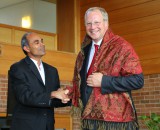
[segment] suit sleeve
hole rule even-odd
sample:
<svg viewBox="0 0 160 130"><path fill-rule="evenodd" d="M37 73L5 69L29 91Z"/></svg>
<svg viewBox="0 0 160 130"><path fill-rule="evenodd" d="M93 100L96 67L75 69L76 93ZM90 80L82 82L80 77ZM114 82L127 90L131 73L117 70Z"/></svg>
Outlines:
<svg viewBox="0 0 160 130"><path fill-rule="evenodd" d="M144 80L142 72L141 74L136 74L128 76L122 77L106 76L105 75L102 77L101 90L102 94L111 93L119 92L123 92L139 89L143 87L144 83Z"/></svg>
<svg viewBox="0 0 160 130"><path fill-rule="evenodd" d="M59 99L53 98L55 99L51 99L49 104L50 104L51 107L57 107L55 108L62 107L70 106L71 102L65 103L66 104L62 103L63 102ZM55 78L56 79L54 79L56 84L54 86L56 87L56 91L59 87L60 89L60 86L59 75L57 70L56 68Z"/></svg>

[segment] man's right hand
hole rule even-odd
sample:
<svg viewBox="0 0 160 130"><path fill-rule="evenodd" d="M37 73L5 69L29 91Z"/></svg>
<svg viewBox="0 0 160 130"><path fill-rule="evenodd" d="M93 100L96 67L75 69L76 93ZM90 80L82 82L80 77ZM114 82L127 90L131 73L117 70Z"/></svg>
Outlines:
<svg viewBox="0 0 160 130"><path fill-rule="evenodd" d="M67 103L69 100L70 102L70 100L67 94L69 93L69 90L61 88L60 88L56 91L52 91L51 94L51 98L56 98L62 100L62 103Z"/></svg>

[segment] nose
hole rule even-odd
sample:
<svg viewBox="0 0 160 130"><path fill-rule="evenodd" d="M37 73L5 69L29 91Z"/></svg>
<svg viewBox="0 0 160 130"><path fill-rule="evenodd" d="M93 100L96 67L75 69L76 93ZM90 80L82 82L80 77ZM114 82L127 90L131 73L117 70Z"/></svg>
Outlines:
<svg viewBox="0 0 160 130"><path fill-rule="evenodd" d="M95 23L90 23L90 25L88 27L92 29L93 28L97 27Z"/></svg>
<svg viewBox="0 0 160 130"><path fill-rule="evenodd" d="M43 39L42 39L38 42L42 43L40 44L44 46L45 45Z"/></svg>
<svg viewBox="0 0 160 130"><path fill-rule="evenodd" d="M95 27L96 25L97 24L93 23L92 22L91 27Z"/></svg>
<svg viewBox="0 0 160 130"><path fill-rule="evenodd" d="M41 45L45 46L46 45L42 42L41 41Z"/></svg>

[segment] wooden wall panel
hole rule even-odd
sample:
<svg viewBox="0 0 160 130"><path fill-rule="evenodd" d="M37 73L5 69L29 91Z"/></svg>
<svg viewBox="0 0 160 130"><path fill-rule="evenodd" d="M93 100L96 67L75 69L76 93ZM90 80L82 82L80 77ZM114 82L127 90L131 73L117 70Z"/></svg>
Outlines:
<svg viewBox="0 0 160 130"><path fill-rule="evenodd" d="M59 128L65 128L65 130L72 130L72 120L71 115L67 114L62 114L64 115L60 114L55 114L55 128L59 129L57 128L61 129Z"/></svg>
<svg viewBox="0 0 160 130"><path fill-rule="evenodd" d="M22 36L28 31L16 30L14 32L15 37L14 40L15 45L19 45L20 47L21 43L21 40Z"/></svg>
<svg viewBox="0 0 160 130"><path fill-rule="evenodd" d="M84 17L81 17L81 21L80 19L81 25L80 30L83 31L85 31L85 22Z"/></svg>
<svg viewBox="0 0 160 130"><path fill-rule="evenodd" d="M64 0L58 0L57 3L57 27L58 33L57 31L58 37L58 50L60 51L75 52L75 46L74 39L75 41L74 30L75 29L74 22L74 3L75 2L71 1L64 2Z"/></svg>
<svg viewBox="0 0 160 130"><path fill-rule="evenodd" d="M55 113L54 117L55 115L55 128L59 129L57 128L61 129L59 128L65 128L65 130L72 130L72 121L73 123L72 118L70 114L61 114ZM6 113L0 113L0 117L6 117Z"/></svg>
<svg viewBox="0 0 160 130"><path fill-rule="evenodd" d="M114 24L111 25L112 30L116 33L120 35L129 34L136 33L144 31L149 30L160 28L160 14L154 14L156 15L147 16L149 17L144 17L137 19L132 20L120 23Z"/></svg>
<svg viewBox="0 0 160 130"><path fill-rule="evenodd" d="M80 0L66 0L68 1L61 0L57 0L57 5L56 3L57 11L57 42L58 42L57 46L57 50L59 51L63 51L75 53L78 53L80 46L80 8L79 10L80 4Z"/></svg>
<svg viewBox="0 0 160 130"><path fill-rule="evenodd" d="M141 4L136 5L127 7L125 8L120 9L109 12L109 17L110 15L109 20L110 24L122 22L127 21L134 19L140 18L156 14L160 13L160 8L159 10L160 5L160 1L158 0L154 0L156 1L152 1Z"/></svg>
<svg viewBox="0 0 160 130"><path fill-rule="evenodd" d="M148 44L144 46L145 45L139 46L134 47L139 56L141 60L146 60L160 58L160 42L158 43L152 44Z"/></svg>
<svg viewBox="0 0 160 130"><path fill-rule="evenodd" d="M0 24L0 42L7 43L7 44L11 44L20 46L21 44L21 39L23 35L27 32L35 32L39 34L44 40L46 47L47 50L57 50L57 35L52 33L43 32L35 30L27 29L22 28L8 25Z"/></svg>
<svg viewBox="0 0 160 130"><path fill-rule="evenodd" d="M99 0L100 2L100 6L104 8L108 11L117 10L118 9L127 7L132 6L139 4L142 4L146 2L153 1L151 0L129 0L131 1L125 0Z"/></svg>
<svg viewBox="0 0 160 130"><path fill-rule="evenodd" d="M99 0L81 0L80 5L81 6L92 3L99 2Z"/></svg>
<svg viewBox="0 0 160 130"><path fill-rule="evenodd" d="M143 72L145 75L152 74L159 74L160 72L160 58L155 58L157 59L153 59L145 60L141 61L141 65L142 65Z"/></svg>
<svg viewBox="0 0 160 130"><path fill-rule="evenodd" d="M2 54L0 58L1 59L12 60L21 58L25 56L23 52L24 51L22 51L20 46L13 45L1 43L0 44L2 47Z"/></svg>
<svg viewBox="0 0 160 130"><path fill-rule="evenodd" d="M144 46L148 44L152 44L160 42L160 28L156 29L154 29L141 32L130 34L126 35L122 35L122 37L123 37L131 43L132 43L133 46L142 46L142 45Z"/></svg>
<svg viewBox="0 0 160 130"><path fill-rule="evenodd" d="M81 32L81 44L86 34L86 32L87 31L83 30Z"/></svg>
<svg viewBox="0 0 160 130"><path fill-rule="evenodd" d="M0 27L0 40L1 42L12 43L11 40L12 34L11 36L12 29L3 27Z"/></svg>
<svg viewBox="0 0 160 130"><path fill-rule="evenodd" d="M75 63L75 61L76 55L72 53L67 53L54 51L54 54L53 51L47 51L47 53L43 58L44 60L49 61L49 62L54 64L54 65L62 67L67 67L65 66L69 67L73 67Z"/></svg>

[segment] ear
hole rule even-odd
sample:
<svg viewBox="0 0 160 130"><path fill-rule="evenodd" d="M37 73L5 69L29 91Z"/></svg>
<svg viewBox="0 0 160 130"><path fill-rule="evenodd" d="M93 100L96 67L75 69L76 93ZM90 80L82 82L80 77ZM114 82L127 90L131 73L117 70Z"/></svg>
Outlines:
<svg viewBox="0 0 160 130"><path fill-rule="evenodd" d="M30 52L30 50L28 46L24 46L23 48L26 52Z"/></svg>
<svg viewBox="0 0 160 130"><path fill-rule="evenodd" d="M105 21L105 25L108 29L109 25L108 21Z"/></svg>

